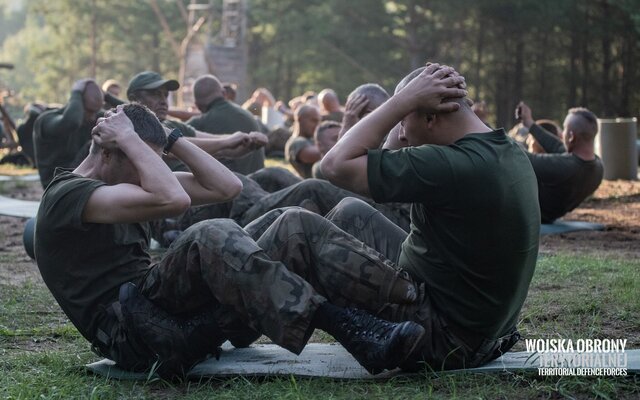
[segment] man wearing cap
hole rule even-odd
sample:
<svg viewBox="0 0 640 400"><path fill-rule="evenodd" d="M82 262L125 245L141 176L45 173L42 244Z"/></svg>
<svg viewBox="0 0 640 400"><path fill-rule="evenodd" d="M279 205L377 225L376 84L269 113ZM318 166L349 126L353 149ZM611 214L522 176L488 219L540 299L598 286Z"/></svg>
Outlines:
<svg viewBox="0 0 640 400"><path fill-rule="evenodd" d="M260 131L260 127L250 113L234 103L224 99L222 83L214 75L206 75L199 78L194 82L193 91L195 102L202 115L194 117L188 121L189 125L197 130L214 134L221 134L237 132L247 132ZM264 161L265 157L263 149L258 149L241 158L223 161L223 164L233 171L247 175L264 167Z"/></svg>
<svg viewBox="0 0 640 400"><path fill-rule="evenodd" d="M177 90L180 86L177 80L163 79L158 73L151 71L144 71L134 76L129 83L127 91L127 96L130 101L143 104L156 114L161 123L170 129L178 129L182 134L199 147L218 158L244 156L248 151L263 146L267 139L256 133L238 133L223 136L210 134L197 130L190 126L179 121L167 119L168 111L168 92ZM185 171L186 168L183 163L173 158L164 159L173 171Z"/></svg>
<svg viewBox="0 0 640 400"><path fill-rule="evenodd" d="M103 106L103 94L97 83L90 79L80 79L73 84L70 97L68 103L62 108L45 112L38 117L34 125L34 147L35 159L41 182L44 188L51 182L56 167L68 168L77 166L74 161L82 148L91 138L91 130L95 125L97 118L101 116L101 110Z"/></svg>

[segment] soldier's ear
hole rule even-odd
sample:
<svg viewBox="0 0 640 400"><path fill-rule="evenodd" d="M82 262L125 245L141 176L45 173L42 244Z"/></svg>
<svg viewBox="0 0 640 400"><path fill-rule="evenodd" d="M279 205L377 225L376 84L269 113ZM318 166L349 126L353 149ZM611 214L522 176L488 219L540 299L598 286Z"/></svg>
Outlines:
<svg viewBox="0 0 640 400"><path fill-rule="evenodd" d="M437 120L437 115L433 114L427 114L425 119L427 127L430 129L431 129Z"/></svg>

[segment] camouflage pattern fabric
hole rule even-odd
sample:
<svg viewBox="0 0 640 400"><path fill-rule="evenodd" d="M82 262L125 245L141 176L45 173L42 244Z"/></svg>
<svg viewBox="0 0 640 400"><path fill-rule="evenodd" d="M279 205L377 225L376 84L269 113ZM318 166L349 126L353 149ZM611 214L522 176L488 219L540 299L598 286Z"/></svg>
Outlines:
<svg viewBox="0 0 640 400"><path fill-rule="evenodd" d="M281 167L269 167L267 168L263 168L246 176L260 185L265 190L270 193L272 193L286 188L302 181L300 177L286 169Z"/></svg>
<svg viewBox="0 0 640 400"><path fill-rule="evenodd" d="M240 174L235 174L243 182L243 189L237 197L230 202L192 207L182 215L174 219L168 219L158 220L151 223L151 236L163 245L167 244L165 233L172 231L183 231L193 224L207 219L222 218L230 218L236 221L239 225L244 226L264 215L269 211L279 208L293 206L299 206L323 216L331 210L343 199L349 197L357 197L372 205L390 220L404 230L409 230L410 216L408 205L392 203L388 204L379 204L348 191L339 188L326 181L314 179L308 179L295 184L273 193L268 193L255 180ZM269 174L283 176L280 172L268 173Z"/></svg>
<svg viewBox="0 0 640 400"><path fill-rule="evenodd" d="M412 362L421 362L436 370L445 369L476 367L496 358L513 346L519 340L519 334L515 329L510 333L500 338L494 339L475 338L477 343L470 344L467 336L474 336L466 333L463 329L452 327L441 314L432 305L423 283L415 282L418 292L418 300L411 304L387 304L378 310L378 317L396 322L410 320L421 324L425 329L427 338L421 350L421 357ZM402 243L409 234L401 229L378 211L363 201L353 198L348 198L341 201L326 217L334 224L366 245L379 251L387 258L397 264L400 255ZM415 364L406 366L410 369L420 366Z"/></svg>
<svg viewBox="0 0 640 400"><path fill-rule="evenodd" d="M249 328L265 334L277 344L297 354L302 350L311 332L309 325L317 307L327 299L337 305L351 305L371 309L379 309L389 302L411 302L415 297L416 289L406 273L398 269L375 250L367 247L322 217L299 208L292 208L281 213L256 242L234 222L226 219L208 220L195 224L183 233L172 245L161 262L150 271L141 284L141 292L157 305L171 314L179 315L205 309L219 309L218 324L224 330L229 324L236 330L239 321Z"/></svg>

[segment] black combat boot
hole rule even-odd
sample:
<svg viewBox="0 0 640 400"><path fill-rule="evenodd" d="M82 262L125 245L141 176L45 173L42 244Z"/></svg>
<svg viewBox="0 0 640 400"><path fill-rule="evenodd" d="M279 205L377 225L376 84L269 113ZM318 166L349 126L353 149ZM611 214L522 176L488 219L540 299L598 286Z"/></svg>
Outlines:
<svg viewBox="0 0 640 400"><path fill-rule="evenodd" d="M212 312L204 312L185 318L175 317L155 305L141 294L133 283L127 283L120 287L119 298L120 306L126 329L137 337L139 341L145 344L152 355L151 362L157 362L153 366L162 378L167 379L184 376L193 365L202 360L209 354L219 354L219 346L226 340Z"/></svg>
<svg viewBox="0 0 640 400"><path fill-rule="evenodd" d="M314 319L314 325L330 334L366 369L372 374L377 374L386 369L393 369L401 365L418 351L425 332L423 327L413 322L407 322L395 323L380 319L362 310L336 307L325 302L316 312Z"/></svg>

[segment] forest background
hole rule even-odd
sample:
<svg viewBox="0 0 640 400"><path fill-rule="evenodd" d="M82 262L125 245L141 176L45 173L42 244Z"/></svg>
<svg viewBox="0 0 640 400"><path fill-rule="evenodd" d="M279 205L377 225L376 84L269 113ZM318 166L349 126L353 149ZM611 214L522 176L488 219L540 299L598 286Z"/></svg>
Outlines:
<svg viewBox="0 0 640 400"><path fill-rule="evenodd" d="M472 99L485 101L489 107L491 123L509 128L513 123L513 111L517 101L524 100L531 105L537 118L547 117L559 120L570 106L590 107L599 117L637 117L640 105L640 0L452 0L448 1L426 0L249 0L247 35L249 53L249 93L258 86L268 87L277 98L286 100L307 90L334 88L342 99L358 84L377 81L391 92L399 78L428 60L452 65L466 76ZM147 0L123 2L104 0L0 0L0 62L14 63L14 70L0 69L0 85L16 92L8 101L12 111L19 114L23 104L30 101L65 102L73 81L82 77L94 77L100 82L113 77L126 85L133 74L148 69L155 70L168 77L177 77L180 63L171 48L188 34L184 11L187 0ZM219 31L219 21L213 18L202 30L204 37ZM162 27L152 6L156 3L167 20L167 27ZM211 0L215 10L222 10L222 0Z"/></svg>

